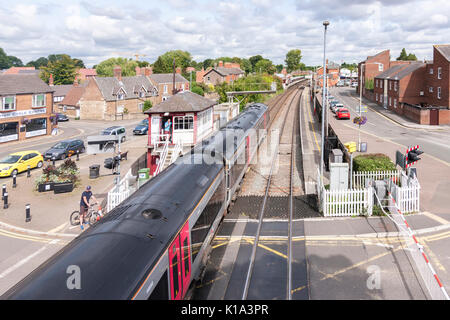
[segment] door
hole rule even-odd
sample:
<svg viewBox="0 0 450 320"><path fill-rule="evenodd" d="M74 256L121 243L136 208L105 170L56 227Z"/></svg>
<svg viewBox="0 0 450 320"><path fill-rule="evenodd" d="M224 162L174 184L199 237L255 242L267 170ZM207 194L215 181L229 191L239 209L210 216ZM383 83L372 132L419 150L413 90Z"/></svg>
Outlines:
<svg viewBox="0 0 450 320"><path fill-rule="evenodd" d="M67 154L67 156L71 156L76 153L77 146L77 142L71 142L68 147Z"/></svg>
<svg viewBox="0 0 450 320"><path fill-rule="evenodd" d="M158 116L152 116L151 119L151 145L154 145L156 142L156 137L160 132L160 119L162 119Z"/></svg>
<svg viewBox="0 0 450 320"><path fill-rule="evenodd" d="M169 248L169 266L170 278L171 300L181 300L182 296L182 281L181 268L180 253L179 236L177 236Z"/></svg>
<svg viewBox="0 0 450 320"><path fill-rule="evenodd" d="M187 221L180 234L181 252L182 265L181 263L182 271L182 275L183 297L184 297L189 287L191 272L191 251L189 225Z"/></svg>
<svg viewBox="0 0 450 320"><path fill-rule="evenodd" d="M439 110L437 109L431 109L430 112L430 125L438 125L439 123Z"/></svg>
<svg viewBox="0 0 450 320"><path fill-rule="evenodd" d="M29 158L29 154L25 155L18 161L18 164L17 168L18 172L26 171L27 169L27 165Z"/></svg>

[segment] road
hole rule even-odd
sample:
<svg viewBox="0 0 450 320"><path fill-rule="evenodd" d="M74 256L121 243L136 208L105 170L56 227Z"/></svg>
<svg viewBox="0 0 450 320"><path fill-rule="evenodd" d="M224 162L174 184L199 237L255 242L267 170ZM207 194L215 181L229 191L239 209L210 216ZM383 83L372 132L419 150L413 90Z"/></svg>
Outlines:
<svg viewBox="0 0 450 320"><path fill-rule="evenodd" d="M367 113L362 114L368 118L368 122L364 125L360 129L378 136L378 137L387 139L406 146L410 146L419 145L421 150L428 154L446 162L450 164L450 131L431 131L423 129L417 129L407 128L400 125L367 107ZM359 100L353 96L354 88L344 87L330 88L330 93L348 108L351 114L351 119L358 115L356 111L359 106ZM329 116L334 116L333 112L329 111ZM407 150L399 150L404 152Z"/></svg>

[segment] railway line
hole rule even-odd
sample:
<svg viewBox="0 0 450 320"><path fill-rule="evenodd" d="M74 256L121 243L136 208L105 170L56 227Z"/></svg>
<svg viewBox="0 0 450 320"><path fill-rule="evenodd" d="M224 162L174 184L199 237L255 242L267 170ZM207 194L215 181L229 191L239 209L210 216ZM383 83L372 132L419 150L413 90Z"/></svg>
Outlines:
<svg viewBox="0 0 450 320"><path fill-rule="evenodd" d="M263 300L279 299L283 300L298 299L308 299L307 289L295 292L293 288L307 287L305 252L304 241L296 241L304 235L303 229L302 213L295 209L302 191L298 163L298 129L299 123L297 118L299 101L302 92L301 83L297 86L292 87L269 103L271 123L265 145L260 146L258 162L251 166L243 180L240 192L228 215L224 219L213 243L213 251L206 272L193 297L195 299L250 299ZM261 160L266 157L270 164L269 168Z"/></svg>

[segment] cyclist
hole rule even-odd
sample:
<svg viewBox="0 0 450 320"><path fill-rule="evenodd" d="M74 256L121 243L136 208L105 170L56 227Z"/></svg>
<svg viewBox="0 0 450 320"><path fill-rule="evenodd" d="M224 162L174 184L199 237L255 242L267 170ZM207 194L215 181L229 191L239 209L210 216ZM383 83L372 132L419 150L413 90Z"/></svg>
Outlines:
<svg viewBox="0 0 450 320"><path fill-rule="evenodd" d="M97 200L93 195L91 190L91 186L87 185L86 190L82 193L81 197L80 206L80 224L81 230L85 230L83 224L87 223L87 221L85 221L85 215L88 211L90 198L91 198L98 204Z"/></svg>

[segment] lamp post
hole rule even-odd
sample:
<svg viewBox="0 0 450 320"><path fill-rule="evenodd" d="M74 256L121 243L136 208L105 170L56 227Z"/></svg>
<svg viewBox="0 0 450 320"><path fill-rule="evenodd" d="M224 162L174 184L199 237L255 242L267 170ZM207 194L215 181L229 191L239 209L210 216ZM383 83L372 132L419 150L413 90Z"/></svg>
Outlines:
<svg viewBox="0 0 450 320"><path fill-rule="evenodd" d="M325 112L325 90L322 90L322 116L321 137L321 150L320 171L320 175L322 180L323 180L323 176L324 154L324 122ZM324 44L323 65L323 88L325 88L326 70L326 36L327 26L330 24L328 20L323 22L324 28Z"/></svg>

